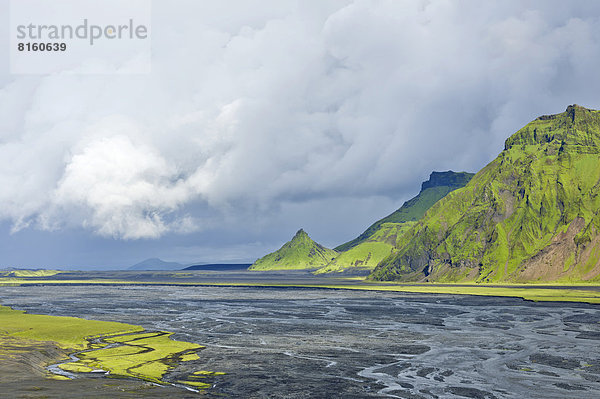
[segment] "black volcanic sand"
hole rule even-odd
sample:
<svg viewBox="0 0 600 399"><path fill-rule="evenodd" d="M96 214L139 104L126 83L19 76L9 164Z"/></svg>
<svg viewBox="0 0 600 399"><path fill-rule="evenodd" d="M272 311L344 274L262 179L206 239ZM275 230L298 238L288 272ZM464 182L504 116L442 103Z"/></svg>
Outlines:
<svg viewBox="0 0 600 399"><path fill-rule="evenodd" d="M352 278L358 276L364 276L371 271L365 269L353 268L344 272L314 275L311 270L286 270L264 271L232 270L189 270L167 271L137 271L133 270L119 271L67 271L51 276L27 277L25 282L19 283L24 286L42 284L49 280L58 286L64 281L64 285L121 285L129 282L142 285L155 285L184 284L189 286L216 285L248 286L259 285L288 285L301 286L312 285L333 286L337 285L362 287L381 286L383 282L361 280ZM561 285L537 285L531 284L530 288L559 289L570 289L600 291L600 285L581 285L577 286ZM450 284L436 284L437 286L460 287L483 287L481 284ZM502 284L493 287L516 288L523 288L523 285ZM406 286L431 286L427 283L405 283ZM119 283L113 283L116 279Z"/></svg>
<svg viewBox="0 0 600 399"><path fill-rule="evenodd" d="M84 377L73 380L62 381L45 378L48 374L44 366L68 359L68 353L51 342L42 342L29 340L13 339L9 337L0 337L0 343L4 356L0 355L0 398L93 398L163 398L167 397L190 398L198 398L197 394L182 392L181 388L169 387L158 387L154 384L138 380L124 379L116 379L101 377Z"/></svg>
<svg viewBox="0 0 600 399"><path fill-rule="evenodd" d="M152 286L94 287L90 286L32 287L0 287L0 303L30 312L80 317L139 324L150 330L176 331L174 338L206 345L199 361L185 362L167 377L176 382L186 371L207 370L228 373L212 380L216 385L203 396L242 398L353 398L376 397L416 398L600 398L600 306L571 303L533 303L514 298L437 295L306 289ZM18 381L0 379L0 397L61 398L93 397L92 392L109 397L199 397L182 389L153 387L139 381L98 378L82 378L75 381L50 381L34 376ZM63 393L53 391L54 384L60 384ZM124 386L136 390L133 394L121 390ZM122 388L106 387L102 384L114 384ZM82 396L87 388L91 395Z"/></svg>

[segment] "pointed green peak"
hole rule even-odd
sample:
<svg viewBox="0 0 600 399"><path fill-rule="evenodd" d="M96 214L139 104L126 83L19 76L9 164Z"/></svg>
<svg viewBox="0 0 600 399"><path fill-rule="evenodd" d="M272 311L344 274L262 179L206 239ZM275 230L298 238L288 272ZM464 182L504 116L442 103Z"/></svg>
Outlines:
<svg viewBox="0 0 600 399"><path fill-rule="evenodd" d="M296 269L316 269L324 266L337 255L336 251L326 248L312 240L304 230L300 228L291 240L284 244L280 249L257 260L250 268L250 270L273 270Z"/></svg>
<svg viewBox="0 0 600 399"><path fill-rule="evenodd" d="M314 242L306 232L302 229L301 229L296 232L296 233L290 242L290 244L310 244L314 243Z"/></svg>
<svg viewBox="0 0 600 399"><path fill-rule="evenodd" d="M307 237L309 237L307 233L306 233L302 228L298 230L295 235L294 238Z"/></svg>

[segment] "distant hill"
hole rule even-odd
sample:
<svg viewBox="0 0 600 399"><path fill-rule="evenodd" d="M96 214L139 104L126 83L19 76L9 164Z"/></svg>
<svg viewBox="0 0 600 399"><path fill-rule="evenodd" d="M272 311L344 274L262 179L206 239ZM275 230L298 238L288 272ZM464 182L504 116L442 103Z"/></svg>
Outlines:
<svg viewBox="0 0 600 399"><path fill-rule="evenodd" d="M452 191L462 187L475 175L473 173L447 171L445 172L432 172L428 180L422 183L420 191L418 195L404 203L401 208L371 225L366 231L353 240L335 248L340 254L323 268L319 269L317 273L339 272L349 268L365 268L372 269L376 267L378 263L391 254L397 244L398 239L424 215L426 211L438 201Z"/></svg>
<svg viewBox="0 0 600 399"><path fill-rule="evenodd" d="M194 265L186 267L182 270L196 270L217 271L227 271L242 270L246 270L252 265L249 263L245 263L241 264L206 264Z"/></svg>
<svg viewBox="0 0 600 399"><path fill-rule="evenodd" d="M174 262L170 262L164 261L158 258L150 258L136 264L128 268L128 270L179 270L184 268L184 265Z"/></svg>
<svg viewBox="0 0 600 399"><path fill-rule="evenodd" d="M453 192L438 202L400 238L393 255L381 261L369 278L379 280L452 282L563 282L600 281L600 112L572 104L563 113L542 116L531 122L507 139L503 150L498 157L477 173L465 187Z"/></svg>
<svg viewBox="0 0 600 399"><path fill-rule="evenodd" d="M315 269L324 266L337 255L336 251L326 248L312 240L304 230L300 229L291 240L283 245L280 249L261 258L252 264L249 270L280 270L303 269Z"/></svg>

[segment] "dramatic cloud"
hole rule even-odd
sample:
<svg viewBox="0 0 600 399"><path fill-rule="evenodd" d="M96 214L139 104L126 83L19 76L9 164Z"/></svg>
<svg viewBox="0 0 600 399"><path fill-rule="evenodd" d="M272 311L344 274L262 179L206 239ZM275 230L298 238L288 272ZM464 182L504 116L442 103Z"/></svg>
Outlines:
<svg viewBox="0 0 600 399"><path fill-rule="evenodd" d="M257 229L281 219L318 212L344 202L364 206L353 213L367 212L360 225L373 215L383 216L375 204L388 206L415 194L421 181L433 170L478 170L501 150L504 138L541 113L561 112L571 102L599 109L600 75L600 2L528 1L481 2L477 1L260 1L231 2L155 1L153 7L151 75L75 75L62 73L46 76L0 76L0 218L11 222L14 232L26 228L55 230L83 227L98 235L125 239L156 238L171 232L183 233L215 228L231 219L257 221ZM337 236L350 237L361 232L337 231ZM342 217L333 210L330 217Z"/></svg>

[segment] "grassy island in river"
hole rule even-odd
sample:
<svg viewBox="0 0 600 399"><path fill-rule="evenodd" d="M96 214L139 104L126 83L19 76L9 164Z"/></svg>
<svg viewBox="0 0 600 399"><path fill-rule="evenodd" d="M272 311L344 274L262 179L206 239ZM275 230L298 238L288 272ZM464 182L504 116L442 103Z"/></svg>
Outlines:
<svg viewBox="0 0 600 399"><path fill-rule="evenodd" d="M161 384L170 384L163 379L167 372L181 361L191 361L200 359L197 353L204 347L191 343L172 340L169 332L147 332L142 327L123 323L80 319L81 318L30 314L0 305L0 360L6 360L15 357L27 347L35 347L35 343L53 343L60 354L55 360L61 370L71 373L106 372L113 377L123 377L136 378ZM190 381L182 380L177 383L196 388L208 388L210 384L198 381L196 375L189 375ZM59 375L48 372L47 377L58 379L70 379L63 375ZM74 362L66 354L74 353L76 357ZM211 376L219 374L212 372Z"/></svg>

